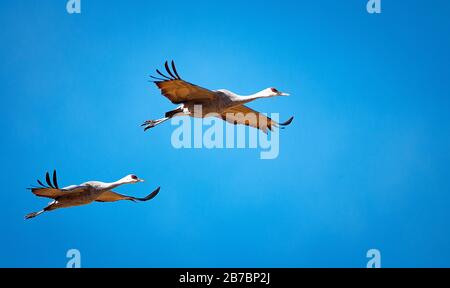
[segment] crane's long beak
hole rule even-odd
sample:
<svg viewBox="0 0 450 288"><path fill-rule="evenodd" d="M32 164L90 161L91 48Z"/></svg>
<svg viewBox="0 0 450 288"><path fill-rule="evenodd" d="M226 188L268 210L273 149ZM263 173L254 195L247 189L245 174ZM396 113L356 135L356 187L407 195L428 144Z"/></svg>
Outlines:
<svg viewBox="0 0 450 288"><path fill-rule="evenodd" d="M138 182L145 182L145 180L143 179L138 179Z"/></svg>
<svg viewBox="0 0 450 288"><path fill-rule="evenodd" d="M288 96L291 94L287 93L284 93L282 92L278 95L283 96Z"/></svg>

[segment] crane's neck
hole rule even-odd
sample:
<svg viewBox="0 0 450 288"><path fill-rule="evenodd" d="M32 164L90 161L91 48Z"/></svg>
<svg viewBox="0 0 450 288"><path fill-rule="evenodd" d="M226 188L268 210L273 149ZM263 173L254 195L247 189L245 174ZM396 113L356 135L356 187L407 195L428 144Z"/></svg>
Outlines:
<svg viewBox="0 0 450 288"><path fill-rule="evenodd" d="M274 95L269 95L266 90L262 90L264 91L261 91L251 95L245 96L236 95L237 97L237 101L241 103L239 104L243 104L262 98L267 98L274 97Z"/></svg>
<svg viewBox="0 0 450 288"><path fill-rule="evenodd" d="M128 184L130 182L125 181L125 179L123 178L117 181L108 183L104 183L103 188L105 190L111 190L120 186L124 184Z"/></svg>

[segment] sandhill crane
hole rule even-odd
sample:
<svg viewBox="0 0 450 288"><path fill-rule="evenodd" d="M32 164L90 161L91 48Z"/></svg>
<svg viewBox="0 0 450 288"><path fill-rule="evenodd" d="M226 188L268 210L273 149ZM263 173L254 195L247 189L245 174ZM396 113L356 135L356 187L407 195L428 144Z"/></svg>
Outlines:
<svg viewBox="0 0 450 288"><path fill-rule="evenodd" d="M152 199L159 193L160 187L144 198L139 198L123 195L111 190L124 184L133 184L145 181L134 175L130 174L114 182L110 183L95 181L86 182L79 185L71 185L63 188L59 188L57 178L56 169L53 173L52 182L48 171L46 174L46 186L40 180L36 180L40 186L36 187L28 188L36 196L49 198L53 199L46 208L37 212L30 213L25 216L25 219L29 219L37 216L47 211L51 211L57 209L85 205L95 201L100 202L113 202L121 200L142 201L147 201Z"/></svg>
<svg viewBox="0 0 450 288"><path fill-rule="evenodd" d="M245 104L260 98L266 98L278 96L288 96L289 94L281 92L274 88L268 88L249 96L241 96L225 89L215 90L210 90L182 80L177 71L173 60L171 63L172 69L170 69L167 60L164 65L168 75L163 74L160 70L156 69L156 71L161 77L150 76L161 91L161 94L168 98L173 104L182 104L174 110L165 113L165 117L155 120L147 120L140 126L145 126L144 131L166 121L175 116L189 116L202 118L213 115L233 124L242 124L254 127L260 129L266 133L274 127L290 125L294 117L290 117L286 122L278 123L258 112L244 105ZM194 110L197 105L201 106L201 114ZM256 117L248 117L248 115L253 115Z"/></svg>

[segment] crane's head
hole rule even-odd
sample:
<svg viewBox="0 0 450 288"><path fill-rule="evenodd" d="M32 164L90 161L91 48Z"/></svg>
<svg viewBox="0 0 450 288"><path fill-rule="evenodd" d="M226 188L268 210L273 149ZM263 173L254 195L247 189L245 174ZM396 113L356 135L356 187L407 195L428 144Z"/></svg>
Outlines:
<svg viewBox="0 0 450 288"><path fill-rule="evenodd" d="M288 93L284 93L279 91L275 88L272 87L270 88L265 89L265 93L266 92L268 96L289 96L289 94Z"/></svg>
<svg viewBox="0 0 450 288"><path fill-rule="evenodd" d="M121 179L123 180L121 182L129 184L134 184L140 182L144 182L144 180L139 178L136 175L132 174L131 174L126 176L125 177Z"/></svg>

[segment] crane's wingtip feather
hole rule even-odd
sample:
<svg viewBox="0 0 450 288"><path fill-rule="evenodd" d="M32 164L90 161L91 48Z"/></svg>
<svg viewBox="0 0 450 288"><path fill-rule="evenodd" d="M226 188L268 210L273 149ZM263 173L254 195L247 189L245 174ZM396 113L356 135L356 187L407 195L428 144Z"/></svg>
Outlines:
<svg viewBox="0 0 450 288"><path fill-rule="evenodd" d="M282 123L279 123L279 125L284 126L290 125L292 122L294 118L294 116L291 116L288 120Z"/></svg>
<svg viewBox="0 0 450 288"><path fill-rule="evenodd" d="M56 189L60 189L59 188L57 180L57 175L56 168L53 172L53 183Z"/></svg>
<svg viewBox="0 0 450 288"><path fill-rule="evenodd" d="M168 66L168 61L166 61L165 64L165 68L168 73L172 78L172 80L176 80L178 78L175 76L174 75L170 69L169 64Z"/></svg>
<svg viewBox="0 0 450 288"><path fill-rule="evenodd" d="M178 80L181 80L181 78L178 73L176 69L176 67L174 62L173 59L171 63L173 71L177 77Z"/></svg>
<svg viewBox="0 0 450 288"><path fill-rule="evenodd" d="M161 78L157 77L156 77L152 75L149 76L149 77L159 81L167 81ZM151 79L150 81L152 81Z"/></svg>
<svg viewBox="0 0 450 288"><path fill-rule="evenodd" d="M37 180L38 184L43 187L45 188L49 188L47 186L42 183L38 178Z"/></svg>
<svg viewBox="0 0 450 288"><path fill-rule="evenodd" d="M52 188L55 188L52 183L50 179L50 175L47 171L46 174L46 181L48 185Z"/></svg>
<svg viewBox="0 0 450 288"><path fill-rule="evenodd" d="M156 72L161 76L167 79L166 82L168 80L169 81L174 80L164 74L158 69L156 69Z"/></svg>
<svg viewBox="0 0 450 288"><path fill-rule="evenodd" d="M151 193L146 197L144 198L146 202L147 201L150 200L157 196L160 190L160 187L157 188Z"/></svg>

